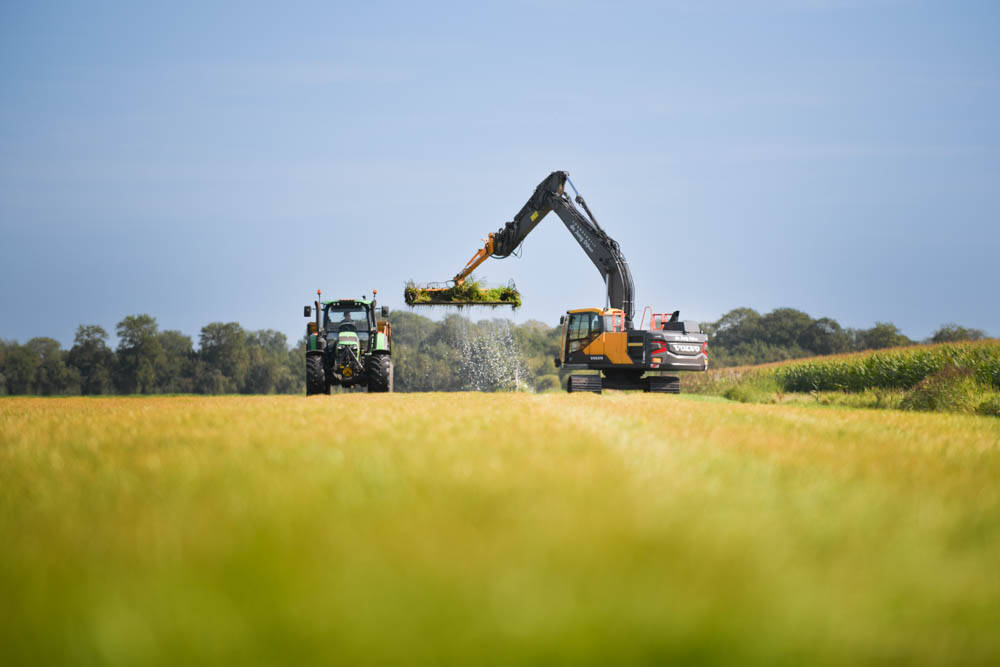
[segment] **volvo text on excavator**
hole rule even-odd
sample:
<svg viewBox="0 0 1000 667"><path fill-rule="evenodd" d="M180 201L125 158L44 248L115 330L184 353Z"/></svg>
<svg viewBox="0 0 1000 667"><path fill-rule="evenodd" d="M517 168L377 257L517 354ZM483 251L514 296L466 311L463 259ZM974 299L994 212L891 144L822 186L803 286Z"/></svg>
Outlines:
<svg viewBox="0 0 1000 667"><path fill-rule="evenodd" d="M584 391L600 393L602 389L616 389L679 393L678 377L659 375L660 371L707 371L707 337L696 322L680 320L679 313L654 313L647 306L638 328L633 327L634 305L634 286L630 270L617 242L604 231L565 171L555 171L540 183L531 197L510 222L488 236L484 245L452 280L453 287L460 287L468 276L489 257L504 258L510 256L549 212L555 212L602 275L607 291L605 307L573 309L560 318L562 329L560 354L555 360L556 365L571 371L588 370L600 373L570 375L566 387L569 392ZM439 299L435 305L458 305L463 301ZM568 183L575 196L572 200L565 188ZM647 310L650 315L648 328L644 328Z"/></svg>

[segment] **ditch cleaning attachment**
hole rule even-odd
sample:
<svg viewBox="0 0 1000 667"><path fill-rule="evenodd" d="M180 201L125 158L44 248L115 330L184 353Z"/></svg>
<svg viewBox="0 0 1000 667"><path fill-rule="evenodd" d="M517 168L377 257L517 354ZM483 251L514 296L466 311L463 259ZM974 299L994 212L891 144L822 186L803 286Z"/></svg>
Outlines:
<svg viewBox="0 0 1000 667"><path fill-rule="evenodd" d="M508 286L493 288L483 288L478 281L469 280L449 285L433 284L426 286L419 286L411 282L404 288L404 301L411 306L487 306L491 307L506 306L517 308L521 306L521 296L512 282Z"/></svg>
<svg viewBox="0 0 1000 667"><path fill-rule="evenodd" d="M565 190L567 184L576 192L567 172L557 171L552 173L539 184L530 198L513 218L483 240L484 244L445 287L437 287L409 285L404 294L407 305L501 305L520 306L520 296L513 287L483 291L478 284L474 288L466 280L475 269L489 258L503 259L512 255L518 256L518 250L529 233L551 212L555 212L600 272L607 289L607 306L624 309L627 320L631 323L633 312L633 287L631 274L617 243L607 235L597 222L583 198L579 193L572 200Z"/></svg>
<svg viewBox="0 0 1000 667"><path fill-rule="evenodd" d="M521 304L521 297L512 281L506 287L490 288L483 288L480 282L471 277L472 272L489 257L494 256L494 234L490 233L485 241L485 245L476 252L459 273L446 283L434 283L424 286L419 286L412 282L408 283L404 291L404 301L411 306L430 306L434 305L455 306L510 306L517 309Z"/></svg>

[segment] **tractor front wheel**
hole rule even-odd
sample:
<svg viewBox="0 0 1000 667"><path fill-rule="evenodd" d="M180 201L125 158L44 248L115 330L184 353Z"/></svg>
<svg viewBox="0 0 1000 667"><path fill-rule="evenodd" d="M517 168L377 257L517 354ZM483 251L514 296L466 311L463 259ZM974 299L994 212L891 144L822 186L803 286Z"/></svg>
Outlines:
<svg viewBox="0 0 1000 667"><path fill-rule="evenodd" d="M306 356L306 396L320 394L330 394L330 388L326 381L322 354L311 354Z"/></svg>
<svg viewBox="0 0 1000 667"><path fill-rule="evenodd" d="M365 363L365 368L368 379L368 392L373 393L393 392L394 388L393 367L391 357L385 354L374 354L366 358Z"/></svg>

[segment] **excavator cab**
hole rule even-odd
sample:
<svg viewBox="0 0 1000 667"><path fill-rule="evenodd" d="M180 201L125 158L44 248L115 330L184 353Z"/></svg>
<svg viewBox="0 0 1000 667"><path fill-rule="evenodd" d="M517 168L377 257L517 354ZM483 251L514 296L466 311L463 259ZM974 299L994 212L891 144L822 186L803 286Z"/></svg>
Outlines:
<svg viewBox="0 0 1000 667"><path fill-rule="evenodd" d="M581 351L602 333L602 323L598 312L594 311L570 312L564 330L566 334L564 338L565 342L564 348L567 355Z"/></svg>
<svg viewBox="0 0 1000 667"><path fill-rule="evenodd" d="M625 314L623 310L612 308L605 309L591 308L569 310L562 320L562 337L561 354L557 361L557 365L588 364L592 362L608 360L612 363L631 364L632 362L627 353L628 346Z"/></svg>

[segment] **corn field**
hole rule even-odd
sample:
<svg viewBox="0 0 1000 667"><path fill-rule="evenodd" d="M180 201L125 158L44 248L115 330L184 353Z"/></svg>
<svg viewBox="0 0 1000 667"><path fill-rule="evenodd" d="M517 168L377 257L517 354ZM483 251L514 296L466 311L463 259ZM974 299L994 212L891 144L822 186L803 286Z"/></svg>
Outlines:
<svg viewBox="0 0 1000 667"><path fill-rule="evenodd" d="M873 389L909 389L923 380L948 368L971 371L980 383L1000 389L1000 341L992 340L979 343L951 344L906 348L890 351L837 357L783 365L772 371L781 389L789 392L834 391L858 392Z"/></svg>

